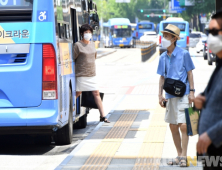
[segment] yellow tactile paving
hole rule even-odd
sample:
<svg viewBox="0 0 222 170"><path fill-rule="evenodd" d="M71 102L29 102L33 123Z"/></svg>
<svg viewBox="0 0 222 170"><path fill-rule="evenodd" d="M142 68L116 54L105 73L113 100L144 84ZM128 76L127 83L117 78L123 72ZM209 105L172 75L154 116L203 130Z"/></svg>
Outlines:
<svg viewBox="0 0 222 170"><path fill-rule="evenodd" d="M165 117L165 114L163 113L155 113L157 114L153 114L152 119L152 121L151 121L149 126L152 127L166 127L167 125L168 124L164 121L163 121Z"/></svg>
<svg viewBox="0 0 222 170"><path fill-rule="evenodd" d="M138 114L132 114L126 113L128 114L123 114L115 124L114 126L107 135L104 139L104 140L109 139L124 139L124 138L126 135L130 127L135 119L137 115Z"/></svg>
<svg viewBox="0 0 222 170"><path fill-rule="evenodd" d="M159 106L157 106L157 108L153 110L154 113L151 118L150 124L147 130L146 135L144 138L144 140L138 156L134 167L133 170L158 170L159 168L160 163L163 150L163 148L165 137L167 126L167 125L164 121L164 115L165 109L163 109Z"/></svg>
<svg viewBox="0 0 222 170"><path fill-rule="evenodd" d="M90 156L80 170L104 170L107 168L121 144L121 142L125 137L131 126L137 116L139 111L137 110L126 110L121 116L110 131L106 136L101 143Z"/></svg>
<svg viewBox="0 0 222 170"><path fill-rule="evenodd" d="M141 148L140 153L137 159L134 167L133 170L138 170L151 169L158 168L158 167L160 163L163 147L163 144L155 143L143 143L142 147Z"/></svg>
<svg viewBox="0 0 222 170"><path fill-rule="evenodd" d="M160 162L162 154L167 125L164 121L164 115L165 109L163 109L159 106L152 110L154 114L152 114L150 123L148 128L144 127L138 128L131 128L131 127L137 116L140 110L125 110L118 120L106 136L101 143L90 156L83 166L80 170L106 170L110 163L113 158L130 159L137 159L133 170L146 170L144 169L154 170L159 169ZM136 151L139 152L135 155L128 155L124 152L127 155L116 155L116 154L121 145L122 147L122 142L129 131L146 131L146 134L143 140L143 143L137 146L139 150Z"/></svg>
<svg viewBox="0 0 222 170"><path fill-rule="evenodd" d="M167 128L165 127L149 127L147 131L147 133L144 139L144 143L164 143L166 131Z"/></svg>
<svg viewBox="0 0 222 170"><path fill-rule="evenodd" d="M119 143L107 142L102 142L97 148L94 152L85 163L81 168L80 170L105 170L108 166L114 155L118 149L121 144L119 141Z"/></svg>

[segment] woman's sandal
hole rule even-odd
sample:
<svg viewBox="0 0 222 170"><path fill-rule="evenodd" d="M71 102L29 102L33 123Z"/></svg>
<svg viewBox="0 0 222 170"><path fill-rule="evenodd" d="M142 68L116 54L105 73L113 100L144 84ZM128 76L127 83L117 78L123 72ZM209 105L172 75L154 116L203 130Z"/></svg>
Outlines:
<svg viewBox="0 0 222 170"><path fill-rule="evenodd" d="M187 158L185 157L181 157L180 160L180 167L187 167Z"/></svg>
<svg viewBox="0 0 222 170"><path fill-rule="evenodd" d="M175 159L167 163L167 165L179 165L181 159L178 155Z"/></svg>
<svg viewBox="0 0 222 170"><path fill-rule="evenodd" d="M110 121L107 121L109 120L105 117L101 117L100 115L100 122L110 123Z"/></svg>

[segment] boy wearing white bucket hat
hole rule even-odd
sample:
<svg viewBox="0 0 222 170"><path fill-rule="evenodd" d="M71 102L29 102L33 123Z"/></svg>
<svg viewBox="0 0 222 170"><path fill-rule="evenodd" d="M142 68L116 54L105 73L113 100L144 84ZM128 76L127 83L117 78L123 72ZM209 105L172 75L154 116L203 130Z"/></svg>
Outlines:
<svg viewBox="0 0 222 170"><path fill-rule="evenodd" d="M194 101L194 93L195 91L194 86L193 75L192 70L195 68L190 55L188 51L176 46L177 40L180 40L180 30L176 25L168 24L164 31L160 31L163 33L162 46L168 49L160 56L157 72L160 76L159 85L159 103L162 107L166 107L165 122L169 123L173 138L176 149L178 154L176 158L169 162L168 161L168 165L179 165L182 167L187 167L187 159L186 161L187 153L188 140L186 122L184 109L189 107L189 104ZM186 86L186 90L183 97L177 97L168 93L165 93L165 99L163 96L163 88L164 82L166 78L169 78L177 81L178 80L182 81ZM180 135L179 130L181 131L182 139Z"/></svg>

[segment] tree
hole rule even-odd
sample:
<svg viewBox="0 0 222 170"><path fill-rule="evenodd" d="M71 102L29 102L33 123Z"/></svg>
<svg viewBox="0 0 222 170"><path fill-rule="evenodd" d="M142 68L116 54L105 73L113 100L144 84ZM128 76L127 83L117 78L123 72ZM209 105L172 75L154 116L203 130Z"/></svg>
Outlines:
<svg viewBox="0 0 222 170"><path fill-rule="evenodd" d="M131 2L129 3L116 3L116 0L94 0L97 4L99 16L103 18L105 22L106 21L110 18L118 18L120 17L125 18L129 18L132 23L136 22L135 21L135 17L138 17L140 21L141 20L150 20L150 21L155 23L159 23L164 18L154 17L147 17L143 15L146 14L152 14L150 13L159 14L163 14L163 11L150 11L145 9L164 9L164 4L164 0L131 0ZM185 12L184 10L182 14L173 14L174 16L178 16L184 18L185 21L191 22L191 20L198 20L198 16L202 13L208 14L208 18L213 11L215 11L215 0L196 0L195 6L187 6ZM168 3L167 3L165 8L168 9ZM204 1L204 3L197 3L200 1ZM140 9L143 9L143 12L140 11ZM166 15L168 11L169 10L166 10ZM194 2L195 0L189 0ZM165 0L166 2L169 0Z"/></svg>
<svg viewBox="0 0 222 170"><path fill-rule="evenodd" d="M191 18L194 22L194 27L197 27L197 30L201 30L202 24L201 26L200 20L199 23L198 21L199 25L197 25L197 20L199 20L199 17L200 14L206 14L209 20L210 15L215 11L215 9L216 5L215 0L199 0L195 2L195 0L190 0L190 1L195 3L195 6L187 6L185 11L181 14L180 15L181 17L190 22L191 20ZM200 2L203 1L202 3Z"/></svg>
<svg viewBox="0 0 222 170"><path fill-rule="evenodd" d="M140 21L141 20L147 20L147 19L147 17L143 15L146 14L144 13L149 14L152 12L148 11L145 11L142 13L138 10L143 9L163 9L164 7L164 0L131 0L131 2L129 3L116 3L115 0L95 0L96 4L97 2L99 16L104 18L103 19L106 21L110 18L120 17L125 18L129 18L131 22L135 22L135 17L138 17ZM156 18L158 17L151 18L151 16L148 20L150 20L153 22L161 22L159 21L163 19L161 18ZM159 11L159 13L161 12L161 14L163 13L162 11ZM112 12L115 15L111 15Z"/></svg>

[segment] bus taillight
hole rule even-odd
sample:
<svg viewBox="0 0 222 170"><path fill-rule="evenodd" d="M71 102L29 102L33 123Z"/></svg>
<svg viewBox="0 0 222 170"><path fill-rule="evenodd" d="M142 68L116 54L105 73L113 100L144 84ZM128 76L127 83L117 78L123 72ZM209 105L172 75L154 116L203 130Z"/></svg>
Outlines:
<svg viewBox="0 0 222 170"><path fill-rule="evenodd" d="M189 36L187 36L187 46L189 46Z"/></svg>
<svg viewBox="0 0 222 170"><path fill-rule="evenodd" d="M159 36L159 44L161 44L161 36Z"/></svg>
<svg viewBox="0 0 222 170"><path fill-rule="evenodd" d="M52 44L43 44L43 57L42 76L42 99L45 100L51 100L58 99L57 88L57 70L56 59L56 55L55 50Z"/></svg>
<svg viewBox="0 0 222 170"><path fill-rule="evenodd" d="M136 36L138 39L138 32L136 32Z"/></svg>

